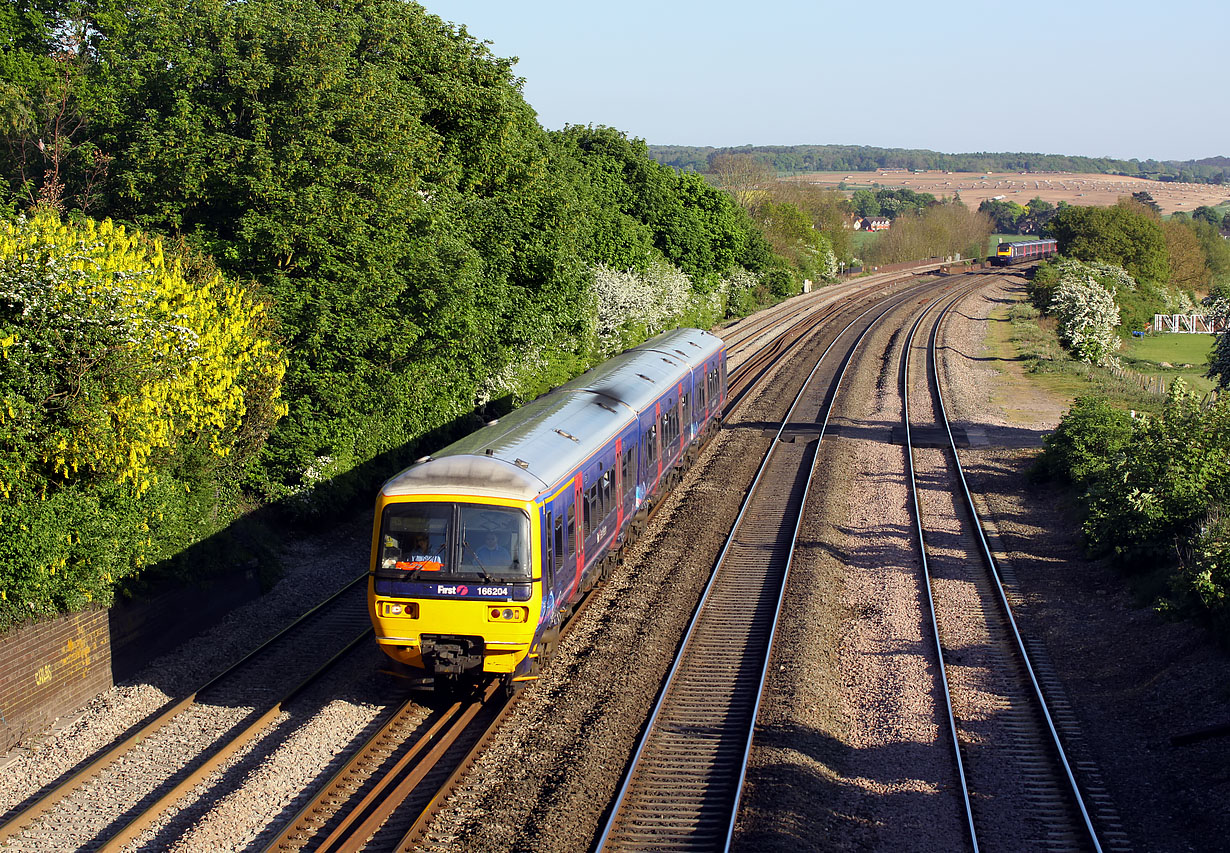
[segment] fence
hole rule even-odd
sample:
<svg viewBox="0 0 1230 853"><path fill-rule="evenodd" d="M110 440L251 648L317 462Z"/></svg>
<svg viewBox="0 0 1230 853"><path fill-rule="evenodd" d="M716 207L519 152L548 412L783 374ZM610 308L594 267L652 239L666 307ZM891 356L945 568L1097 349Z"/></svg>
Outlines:
<svg viewBox="0 0 1230 853"><path fill-rule="evenodd" d="M1162 399L1166 397L1174 383L1175 379L1168 380L1163 377L1146 375L1120 368L1112 368L1110 372L1119 379L1125 383L1137 386L1147 393ZM1201 402L1202 409L1212 405L1219 397L1219 391L1215 389L1204 396Z"/></svg>
<svg viewBox="0 0 1230 853"><path fill-rule="evenodd" d="M1206 334L1216 334L1226 331L1230 324L1229 319L1222 317L1215 318L1210 315L1190 314L1192 315L1177 314L1169 315L1155 314L1153 322L1150 330L1154 332L1167 333Z"/></svg>

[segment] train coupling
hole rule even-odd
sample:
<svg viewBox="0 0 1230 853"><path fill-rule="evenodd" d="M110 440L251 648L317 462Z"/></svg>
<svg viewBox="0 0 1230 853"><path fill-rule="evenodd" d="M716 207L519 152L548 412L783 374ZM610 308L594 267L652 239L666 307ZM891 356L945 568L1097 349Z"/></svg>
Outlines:
<svg viewBox="0 0 1230 853"><path fill-rule="evenodd" d="M421 652L425 669L433 673L448 674L461 674L469 671L482 669L485 656L484 643L482 637L467 637L422 635Z"/></svg>

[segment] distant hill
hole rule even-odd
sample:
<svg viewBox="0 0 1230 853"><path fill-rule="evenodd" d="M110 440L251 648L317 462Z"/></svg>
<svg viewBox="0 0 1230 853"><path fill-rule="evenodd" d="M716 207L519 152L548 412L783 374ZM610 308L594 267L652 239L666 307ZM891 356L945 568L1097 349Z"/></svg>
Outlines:
<svg viewBox="0 0 1230 853"><path fill-rule="evenodd" d="M1230 158L1220 156L1191 161L1124 160L1035 153L977 153L951 154L919 149L902 149L839 145L747 146L731 148L649 145L650 155L659 162L681 171L707 172L712 157L722 154L750 154L761 158L781 175L821 171L873 171L879 168L937 170L961 172L1015 171L1020 172L1085 172L1195 183L1230 184Z"/></svg>

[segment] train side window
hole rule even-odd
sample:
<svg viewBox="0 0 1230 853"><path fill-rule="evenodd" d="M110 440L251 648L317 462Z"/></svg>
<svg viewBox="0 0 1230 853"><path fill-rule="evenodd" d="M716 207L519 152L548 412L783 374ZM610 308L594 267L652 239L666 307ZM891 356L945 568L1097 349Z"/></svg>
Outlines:
<svg viewBox="0 0 1230 853"><path fill-rule="evenodd" d="M546 532L543 537L546 550L546 559L544 564L549 577L553 571L555 564L554 556L556 552L551 532L553 525L553 513L548 510L546 514L544 529Z"/></svg>
<svg viewBox="0 0 1230 853"><path fill-rule="evenodd" d="M599 492L598 485L594 484L586 492L585 510L584 531L586 538L590 535L596 526L597 522L602 516L599 503Z"/></svg>
<svg viewBox="0 0 1230 853"><path fill-rule="evenodd" d="M565 553L564 532L564 525L562 517L556 517L554 521L554 564L556 571L562 567Z"/></svg>
<svg viewBox="0 0 1230 853"><path fill-rule="evenodd" d="M637 479L637 457L635 451L635 447L630 447L625 450L624 455L623 485L625 494L632 491L635 487Z"/></svg>
<svg viewBox="0 0 1230 853"><path fill-rule="evenodd" d="M567 515L567 540L568 554L569 558L574 557L576 553L576 529L575 506L569 505Z"/></svg>
<svg viewBox="0 0 1230 853"><path fill-rule="evenodd" d="M682 396L683 425L690 425L692 421L691 415L690 396L690 392L685 392Z"/></svg>
<svg viewBox="0 0 1230 853"><path fill-rule="evenodd" d="M613 497L614 485L613 470L607 470L603 475L601 482L601 517L605 519L614 507Z"/></svg>

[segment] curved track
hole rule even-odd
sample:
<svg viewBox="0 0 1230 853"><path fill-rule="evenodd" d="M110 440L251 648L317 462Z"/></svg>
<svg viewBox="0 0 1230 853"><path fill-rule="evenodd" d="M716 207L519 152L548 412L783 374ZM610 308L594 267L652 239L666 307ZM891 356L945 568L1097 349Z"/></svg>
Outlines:
<svg viewBox="0 0 1230 853"><path fill-rule="evenodd" d="M962 468L953 427L949 421L939 380L937 341L944 318L969 290L935 300L919 313L902 350L900 377L909 477L927 602L970 844L975 852L983 841L995 849L1102 850L1101 844L1015 621ZM929 313L932 317L926 348L927 396L911 405L911 361L919 356L913 340ZM964 712L968 691L990 691L997 695L1001 710L992 722ZM919 443L920 428L942 433L947 441L941 450L933 440Z"/></svg>

